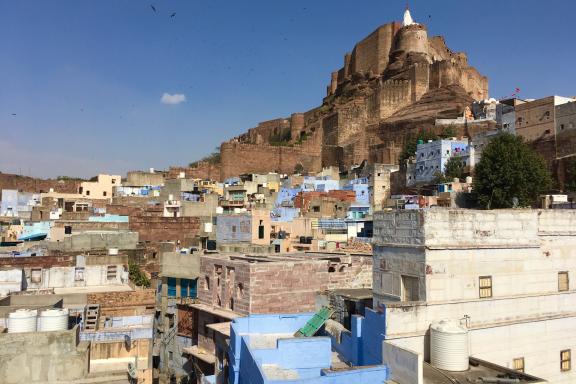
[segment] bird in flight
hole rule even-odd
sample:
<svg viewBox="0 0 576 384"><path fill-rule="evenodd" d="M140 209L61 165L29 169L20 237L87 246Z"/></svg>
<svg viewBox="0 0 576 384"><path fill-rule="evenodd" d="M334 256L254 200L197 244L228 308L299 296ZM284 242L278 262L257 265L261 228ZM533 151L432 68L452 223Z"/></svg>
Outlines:
<svg viewBox="0 0 576 384"><path fill-rule="evenodd" d="M156 11L156 9L154 5L150 5L150 6L155 13Z"/></svg>

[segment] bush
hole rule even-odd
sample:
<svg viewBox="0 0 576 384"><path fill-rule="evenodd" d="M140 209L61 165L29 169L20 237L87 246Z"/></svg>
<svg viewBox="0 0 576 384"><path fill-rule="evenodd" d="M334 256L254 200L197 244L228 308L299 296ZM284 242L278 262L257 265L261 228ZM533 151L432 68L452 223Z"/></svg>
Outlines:
<svg viewBox="0 0 576 384"><path fill-rule="evenodd" d="M141 270L139 266L135 263L131 261L129 263L129 278L135 285L147 288L149 288L151 284L149 279L148 278Z"/></svg>

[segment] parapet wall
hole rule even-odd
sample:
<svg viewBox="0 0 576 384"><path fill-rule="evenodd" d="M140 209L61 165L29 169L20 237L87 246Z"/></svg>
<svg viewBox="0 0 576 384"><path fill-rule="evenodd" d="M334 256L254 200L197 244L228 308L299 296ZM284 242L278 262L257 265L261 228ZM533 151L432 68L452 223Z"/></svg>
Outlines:
<svg viewBox="0 0 576 384"><path fill-rule="evenodd" d="M548 215L547 212L532 210L475 210L453 209L431 209L429 210L412 210L375 213L374 242L378 245L386 245L411 246L473 248L500 247L537 247L540 243L538 236L539 226L538 213ZM544 226L549 227L550 223Z"/></svg>

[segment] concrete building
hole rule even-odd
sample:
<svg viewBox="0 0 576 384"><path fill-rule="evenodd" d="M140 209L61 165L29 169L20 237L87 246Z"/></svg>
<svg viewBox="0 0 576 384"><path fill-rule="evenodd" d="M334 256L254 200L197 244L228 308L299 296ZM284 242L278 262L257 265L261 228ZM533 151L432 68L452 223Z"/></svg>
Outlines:
<svg viewBox="0 0 576 384"><path fill-rule="evenodd" d="M569 279L576 273L576 234L576 212L572 210L502 210L484 211L445 209L432 209L421 211L403 211L379 212L375 214L374 242L374 308L385 314L384 338L392 344L421 353L425 361L429 359L429 330L431 323L445 319L453 319L465 324L469 335L469 356L481 359L536 375L555 383L570 383L576 380L571 365L571 352L576 349L576 316L573 310L576 300L576 292Z"/></svg>
<svg viewBox="0 0 576 384"><path fill-rule="evenodd" d="M235 214L223 214L217 216L216 237L217 246L223 245L241 243L247 243L257 245L270 246L271 219L269 211L261 210L254 210L250 212Z"/></svg>
<svg viewBox="0 0 576 384"><path fill-rule="evenodd" d="M326 290L348 287L367 288L371 287L371 255L338 253L303 253L295 255L203 255L200 260L200 273L198 285L198 303L188 305L189 312L182 315L189 319L190 328L189 335L193 342L192 346L184 350L190 357L195 368L195 377L199 379L203 376L211 375L218 370L218 362L223 362L227 349L225 341L229 336L225 323L237 318L253 314L282 313L307 313L315 310L317 294Z"/></svg>
<svg viewBox="0 0 576 384"><path fill-rule="evenodd" d="M16 190L3 189L0 204L0 216L15 217L26 219L30 219L33 207L40 205L41 201L39 193L27 193Z"/></svg>
<svg viewBox="0 0 576 384"><path fill-rule="evenodd" d="M314 314L292 314L276 315L252 315L248 317L234 319L231 324L229 353L230 365L216 371L213 379L207 378L217 383L237 383L269 383L280 382L303 383L383 383L389 378L388 368L379 362L369 367L357 366L333 353L331 339L327 336L295 338L294 334L312 318Z"/></svg>
<svg viewBox="0 0 576 384"><path fill-rule="evenodd" d="M576 101L566 103L555 106L556 124L555 130L557 139L557 158L561 158L569 156L576 156Z"/></svg>
<svg viewBox="0 0 576 384"><path fill-rule="evenodd" d="M160 275L161 281L156 307L157 319L155 329L155 354L158 358L158 362L154 368L158 370L163 378L175 377L178 381L183 377L187 377L193 372L191 364L183 352L183 348L193 345L192 335L186 332L186 324L189 319L186 315L186 305L195 302L197 295L197 282L200 270L200 255L186 252L163 252L160 257Z"/></svg>
<svg viewBox="0 0 576 384"><path fill-rule="evenodd" d="M562 97L558 96L550 96L541 99L530 101L517 105L515 109L516 113L516 134L522 137L536 149L544 158L551 169L554 170L554 166L557 155L557 144L556 129L557 125L556 118L556 108L567 103L574 102L573 98ZM561 144L561 153L564 153L566 144L570 145L570 139ZM562 108L560 114L564 115L567 109ZM569 123L565 127L569 127ZM559 132L562 133L562 128ZM564 124L563 122L558 124Z"/></svg>
<svg viewBox="0 0 576 384"><path fill-rule="evenodd" d="M82 182L77 192L84 197L95 199L107 199L111 200L113 196L114 187L121 185L121 176L115 175L99 174L97 177L97 181Z"/></svg>

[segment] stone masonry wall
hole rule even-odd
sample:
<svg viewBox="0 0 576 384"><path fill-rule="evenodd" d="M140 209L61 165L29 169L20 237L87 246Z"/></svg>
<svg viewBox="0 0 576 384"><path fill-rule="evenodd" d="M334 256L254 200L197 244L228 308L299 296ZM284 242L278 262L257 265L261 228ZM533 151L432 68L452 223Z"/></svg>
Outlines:
<svg viewBox="0 0 576 384"><path fill-rule="evenodd" d="M271 171L276 171L280 173L293 173L297 164L301 164L307 172L317 172L321 170L321 158L319 148L315 149L310 145L296 145L292 147L284 146L279 146L248 144L233 142L228 142L221 145L221 157L222 173L221 178L224 179L246 173L267 173Z"/></svg>
<svg viewBox="0 0 576 384"><path fill-rule="evenodd" d="M314 312L316 295L328 288L328 277L327 262L322 260L316 261L307 261L272 263L260 263L251 265L250 308L250 313L291 313Z"/></svg>
<svg viewBox="0 0 576 384"><path fill-rule="evenodd" d="M200 231L200 219L197 217L166 217L146 216L138 214L134 216L130 216L129 226L131 231L135 231L139 233L139 241L146 241L155 242L164 241L180 241L184 246L193 244Z"/></svg>

